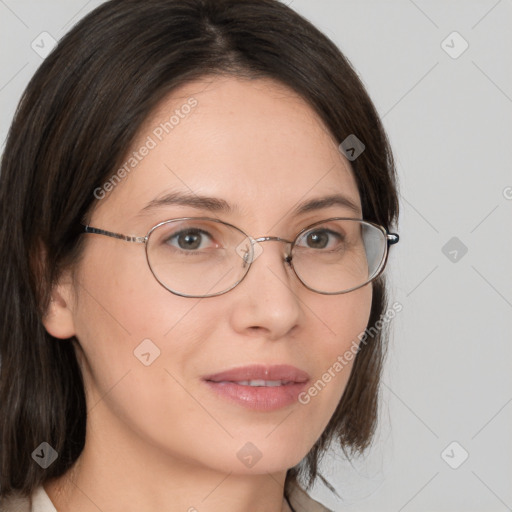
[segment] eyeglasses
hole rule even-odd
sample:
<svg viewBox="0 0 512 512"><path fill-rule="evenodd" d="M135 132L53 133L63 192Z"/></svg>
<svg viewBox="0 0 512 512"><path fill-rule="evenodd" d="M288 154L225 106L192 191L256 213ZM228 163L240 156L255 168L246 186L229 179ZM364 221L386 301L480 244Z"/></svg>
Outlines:
<svg viewBox="0 0 512 512"><path fill-rule="evenodd" d="M243 280L253 263L263 251L261 243L269 241L282 242L287 246L282 257L303 285L311 291L326 295L346 293L361 288L378 277L384 269L387 259L389 245L395 244L400 240L398 234L387 232L382 226L363 220L339 217L326 219L310 225L300 231L292 241L273 236L253 238L231 224L215 219L204 217L186 217L163 221L152 227L145 237L125 235L83 225L85 233L98 234L145 245L147 263L156 280L165 288L174 294L185 297L201 298L221 295L231 290Z"/></svg>

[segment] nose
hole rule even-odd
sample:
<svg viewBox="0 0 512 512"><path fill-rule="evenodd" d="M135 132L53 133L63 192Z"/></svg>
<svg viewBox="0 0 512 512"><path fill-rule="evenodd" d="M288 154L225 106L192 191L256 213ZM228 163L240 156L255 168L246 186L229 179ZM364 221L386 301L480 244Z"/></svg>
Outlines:
<svg viewBox="0 0 512 512"><path fill-rule="evenodd" d="M247 335L262 336L272 340L278 339L288 334L300 323L302 307L298 294L300 285L288 263L288 245L281 239L274 237L258 238L254 253L256 258L252 263L249 271L241 283L231 292L234 304L231 314L231 323L234 330Z"/></svg>

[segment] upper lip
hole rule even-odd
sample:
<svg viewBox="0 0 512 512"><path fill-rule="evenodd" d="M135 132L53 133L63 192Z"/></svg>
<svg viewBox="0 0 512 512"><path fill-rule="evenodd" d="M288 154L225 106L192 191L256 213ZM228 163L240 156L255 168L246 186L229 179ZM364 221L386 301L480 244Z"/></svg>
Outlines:
<svg viewBox="0 0 512 512"><path fill-rule="evenodd" d="M278 381L303 383L309 380L309 375L304 371L290 365L275 365L255 364L231 369L203 377L204 380L216 382L229 381L233 382L253 380Z"/></svg>

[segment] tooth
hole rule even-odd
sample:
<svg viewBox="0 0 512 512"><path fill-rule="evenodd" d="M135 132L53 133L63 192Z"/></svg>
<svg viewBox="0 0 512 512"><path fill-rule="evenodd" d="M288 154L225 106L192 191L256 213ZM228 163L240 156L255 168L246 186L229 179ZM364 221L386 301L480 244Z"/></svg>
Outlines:
<svg viewBox="0 0 512 512"><path fill-rule="evenodd" d="M266 385L270 387L278 386L282 385L282 381L266 381Z"/></svg>
<svg viewBox="0 0 512 512"><path fill-rule="evenodd" d="M250 380L249 383L250 386L258 386L258 387L262 386L266 386L266 381L264 380Z"/></svg>
<svg viewBox="0 0 512 512"><path fill-rule="evenodd" d="M249 380L243 381L237 381L236 384L240 385L256 387L274 387L283 385L283 381L277 380L260 380L254 379L254 380L247 381Z"/></svg>

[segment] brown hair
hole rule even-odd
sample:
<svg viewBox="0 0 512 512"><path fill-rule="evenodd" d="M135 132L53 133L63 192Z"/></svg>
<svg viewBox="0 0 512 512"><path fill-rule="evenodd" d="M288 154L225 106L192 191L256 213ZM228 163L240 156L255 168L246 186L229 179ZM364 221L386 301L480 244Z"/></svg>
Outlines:
<svg viewBox="0 0 512 512"><path fill-rule="evenodd" d="M363 218L388 228L399 217L395 172L389 144L374 107L356 73L337 47L311 24L288 7L275 0L112 0L100 6L77 24L44 61L25 90L11 126L1 164L0 199L1 322L0 327L0 498L16 490L28 495L39 485L66 472L79 457L85 441L86 405L82 378L75 354L75 337L70 344L47 334L41 319L48 306L51 289L63 268L76 262L82 250L77 226L95 204L94 190L105 182L117 168L143 122L164 97L179 86L206 75L224 74L251 78L270 77L290 87L309 102L339 143L352 133L365 143L366 149L352 164L362 203ZM362 451L369 445L376 425L379 381L384 351L385 332L379 329L369 342L360 345L346 390L326 429L301 464L288 470L285 493L293 482L303 479L309 487L318 475L319 459L334 439L348 454ZM368 328L372 327L388 307L383 276L373 282L373 300ZM32 451L45 440L59 453L58 459L45 470L32 460Z"/></svg>

